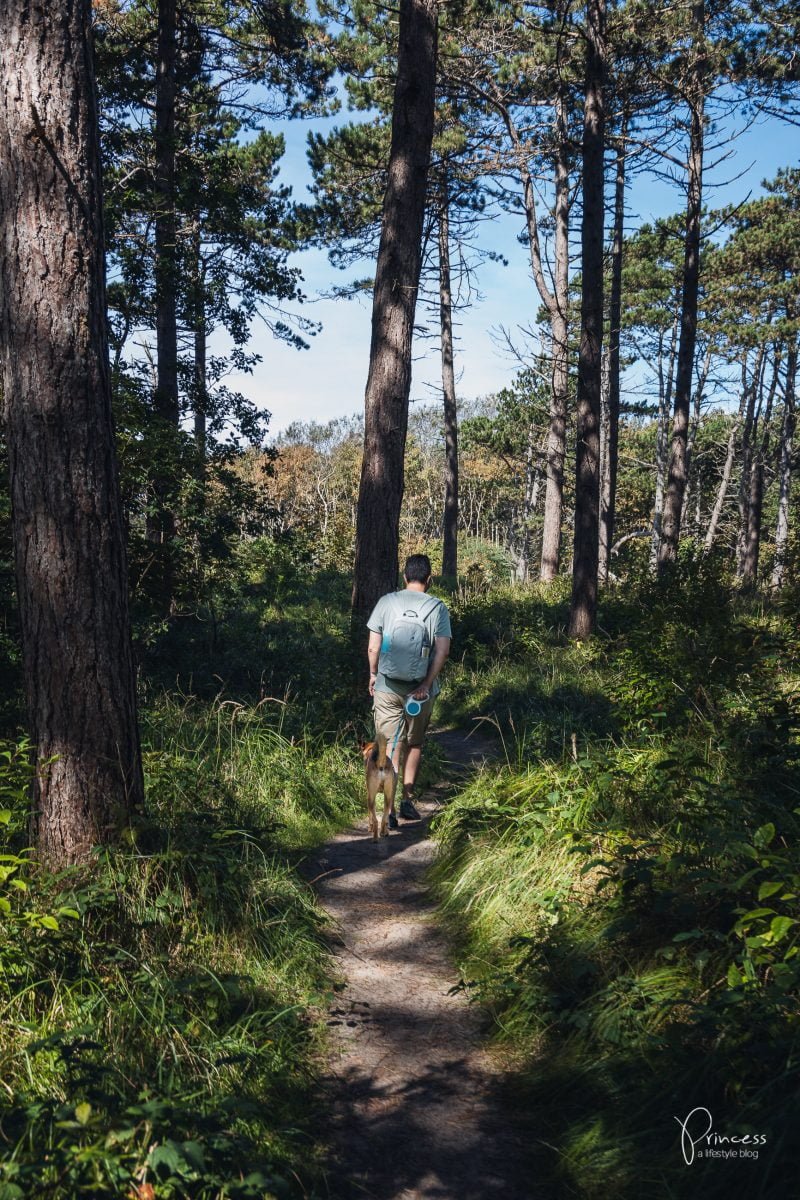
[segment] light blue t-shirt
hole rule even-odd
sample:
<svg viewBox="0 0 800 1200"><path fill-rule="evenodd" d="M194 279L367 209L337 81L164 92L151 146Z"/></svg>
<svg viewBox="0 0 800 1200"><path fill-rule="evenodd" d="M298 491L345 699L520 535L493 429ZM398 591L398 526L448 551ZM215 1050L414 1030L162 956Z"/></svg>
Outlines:
<svg viewBox="0 0 800 1200"><path fill-rule="evenodd" d="M436 637L452 637L449 612L445 604L426 593L409 588L383 596L377 603L367 623L368 629L373 632L383 633L386 620L391 613L396 612L396 596L402 596L403 604L424 614L423 620L426 627L431 648L433 648ZM404 696L414 689L412 682L389 679L379 669L375 685L375 691L391 692ZM431 696L437 695L440 689L438 678L432 683ZM421 682L423 675L417 683Z"/></svg>

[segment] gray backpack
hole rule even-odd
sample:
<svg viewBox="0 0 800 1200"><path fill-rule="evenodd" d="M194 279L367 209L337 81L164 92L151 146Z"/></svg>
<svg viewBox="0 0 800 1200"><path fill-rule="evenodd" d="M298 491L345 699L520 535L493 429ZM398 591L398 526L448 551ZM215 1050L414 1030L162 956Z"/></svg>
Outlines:
<svg viewBox="0 0 800 1200"><path fill-rule="evenodd" d="M379 671L387 678L412 683L422 680L427 673L431 642L426 623L427 618L442 601L432 597L429 604L418 609L406 601L403 593L395 593L385 620L379 662Z"/></svg>

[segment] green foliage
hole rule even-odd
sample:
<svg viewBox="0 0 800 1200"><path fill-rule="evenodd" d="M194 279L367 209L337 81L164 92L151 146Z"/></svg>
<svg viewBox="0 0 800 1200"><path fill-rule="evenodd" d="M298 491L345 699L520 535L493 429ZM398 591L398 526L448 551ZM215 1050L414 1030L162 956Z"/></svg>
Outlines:
<svg viewBox="0 0 800 1200"><path fill-rule="evenodd" d="M800 816L796 781L800 764L800 649L794 617L736 600L713 564L684 557L664 579L627 587L606 601L600 622L605 634L589 647L563 646L557 616L536 597L526 605L512 591L486 605L483 632L473 641L470 626L482 613L462 610L462 663L451 679L446 704L497 723L507 763L482 775L440 815L436 828L443 848L435 870L437 892L459 940L464 987L493 1011L497 1035L512 1053L521 1100L538 1130L541 1177L553 1196L728 1195L731 1181L715 1161L694 1163L690 1179L677 1144L675 1121L699 1103L711 1109L719 1132L759 1131L768 1137L756 1161L734 1163L743 1190L777 1199L792 1189L793 1168L787 1142L796 1121L798 1060Z"/></svg>
<svg viewBox="0 0 800 1200"><path fill-rule="evenodd" d="M313 1176L316 1144L307 1091L322 1033L312 1016L330 985L322 915L288 861L301 846L320 839L356 807L355 756L334 745L288 740L264 710L220 703L212 708L166 698L144 716L148 806L120 848L98 852L86 867L53 875L34 862L25 842L28 784L27 747L4 747L0 763L0 1062L1 1196L10 1200L133 1195L206 1199L297 1195L297 1171Z"/></svg>
<svg viewBox="0 0 800 1200"><path fill-rule="evenodd" d="M217 605L213 599L153 636L149 644L141 648L147 691L155 695L177 686L180 692L210 700L219 694L240 702L263 703L282 713L282 730L289 736L303 736L307 727L319 732L349 729L360 734L365 729L366 693L354 704L351 693L363 648L353 649L349 634L349 607L350 579L338 572L316 572L303 545L291 538L274 540L265 538L241 545L232 566L240 585Z"/></svg>
<svg viewBox="0 0 800 1200"><path fill-rule="evenodd" d="M722 217L729 224L731 231L728 240L711 258L710 296L717 310L717 319L724 335L733 348L769 341L796 341L798 330L798 271L800 265L800 170L794 168L779 172L777 178L767 184L768 195L724 211Z"/></svg>
<svg viewBox="0 0 800 1200"><path fill-rule="evenodd" d="M288 261L301 236L289 188L277 182L278 165L285 148L283 136L262 126L270 119L324 109L332 67L319 27L302 4L185 3L175 13L174 97L171 103L169 186L162 179L154 93L159 64L159 11L151 3L110 1L94 7L104 166L105 223L110 275L108 293L114 400L136 616L151 630L169 616L208 600L230 565L232 539L265 529L257 495L234 467L243 445L262 446L269 415L225 382L233 372L248 373L260 357L245 349L257 316L277 338L301 350L320 327L295 309L304 300L299 269ZM167 271L176 298L160 315L159 321L173 323L179 351L177 362L160 362L154 378L152 346L157 296ZM158 251L156 229L167 208L175 226L168 252ZM178 378L173 411L156 392L155 383L174 372ZM223 329L231 349L213 354L210 338ZM189 416L195 425L193 438L185 428Z"/></svg>

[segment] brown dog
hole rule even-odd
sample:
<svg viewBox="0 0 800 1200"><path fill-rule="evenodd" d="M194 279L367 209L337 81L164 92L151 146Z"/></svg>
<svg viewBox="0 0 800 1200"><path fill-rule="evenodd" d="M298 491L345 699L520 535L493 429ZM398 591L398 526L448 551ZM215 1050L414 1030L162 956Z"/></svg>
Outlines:
<svg viewBox="0 0 800 1200"><path fill-rule="evenodd" d="M376 813L376 797L379 791L383 793L384 801L380 832L381 837L388 836L388 817L394 810L396 783L396 772L391 760L387 753L387 739L378 734L378 741L367 743L362 752L365 760L368 804L368 814L369 830L374 840L378 840L378 825Z"/></svg>

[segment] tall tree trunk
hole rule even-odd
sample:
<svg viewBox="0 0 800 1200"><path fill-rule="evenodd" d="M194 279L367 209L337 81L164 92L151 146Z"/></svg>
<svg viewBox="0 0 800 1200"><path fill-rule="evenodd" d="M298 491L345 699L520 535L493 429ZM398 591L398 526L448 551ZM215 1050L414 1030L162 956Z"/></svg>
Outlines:
<svg viewBox="0 0 800 1200"><path fill-rule="evenodd" d="M0 361L9 458L16 570L29 720L37 758L34 792L35 832L41 857L56 867L85 857L94 845L113 838L143 794L136 714L135 679L130 643L125 552L111 412L97 115L91 47L91 0L63 0L59 5L7 0L3 7L5 51L0 58L0 311Z"/></svg>
<svg viewBox="0 0 800 1200"><path fill-rule="evenodd" d="M608 345L602 353L600 433L599 443L600 471L598 577L599 583L607 583L611 544L608 540L608 528L606 518L611 501L612 484L610 466L610 366Z"/></svg>
<svg viewBox="0 0 800 1200"><path fill-rule="evenodd" d="M685 528L688 520L689 507L691 496L693 475L692 471L694 447L700 423L704 395L710 369L712 353L712 347L709 343L698 378L693 398L691 419L688 432L686 452L686 484L683 497L681 516L681 529Z"/></svg>
<svg viewBox="0 0 800 1200"><path fill-rule="evenodd" d="M760 410L762 400L763 368L766 348L762 346L757 353L751 382L748 392L748 399L743 426L741 453L741 468L739 484L739 524L736 546L736 576L741 579L744 575L752 466L753 452L753 444L757 427L756 399ZM744 360L746 372L747 355Z"/></svg>
<svg viewBox="0 0 800 1200"><path fill-rule="evenodd" d="M550 420L547 453L547 480L540 578L547 583L557 576L560 558L568 388L569 227L570 190L569 183L568 92L563 86L557 92L555 103L555 122L556 126L554 240L555 263L554 292L549 290L542 258L534 183L529 169L527 152L507 106L501 101L499 91L495 91L495 101L503 119L513 148L522 185L531 267L537 291L550 316L552 379L550 402Z"/></svg>
<svg viewBox="0 0 800 1200"><path fill-rule="evenodd" d="M743 422L748 398L747 388L743 386L738 412L730 431L727 445L726 458L704 541L704 552L708 553L713 545L729 487L736 455L736 446L738 434Z"/></svg>
<svg viewBox="0 0 800 1200"><path fill-rule="evenodd" d="M705 7L702 1L692 5L692 22L696 36L692 74L689 86L690 130L680 344L678 355L673 422L672 444L659 554L659 567L676 559L679 540L683 497L687 479L687 443L697 327L704 140L705 66Z"/></svg>
<svg viewBox="0 0 800 1200"><path fill-rule="evenodd" d="M198 479L204 479L207 448L207 416L208 402L207 379L207 343L205 301L205 283L200 241L200 222L198 217L195 222L192 247L194 270L192 289L194 359L193 366L193 432L198 461Z"/></svg>
<svg viewBox="0 0 800 1200"><path fill-rule="evenodd" d="M446 180L444 181L439 228L439 272L441 355L444 417L445 459L444 481L445 487L442 534L443 541L442 574L445 578L456 580L458 567L457 545L459 472L458 455L458 430L453 347L451 279L449 244L449 200Z"/></svg>
<svg viewBox="0 0 800 1200"><path fill-rule="evenodd" d="M776 345L772 376L763 418L761 439L754 446L751 468L750 485L742 578L745 584L754 585L757 579L760 551L764 485L765 464L769 450L770 426L780 367L780 347Z"/></svg>
<svg viewBox="0 0 800 1200"><path fill-rule="evenodd" d="M668 460L668 447L671 403L677 345L678 317L677 312L672 326L667 375L664 380L662 360L659 352L659 405L656 435L656 480L654 502L654 510L649 559L649 567L652 574L656 572L661 542L664 497Z"/></svg>
<svg viewBox="0 0 800 1200"><path fill-rule="evenodd" d="M156 380L154 408L165 435L165 450L169 443L169 435L179 424L177 323L177 228L175 182L175 117L177 50L176 0L158 0L158 34L155 103L155 268ZM175 522L170 500L173 482L170 470L156 467L153 483L154 505L148 519L148 537L153 543L167 545L175 535ZM172 583L167 554L164 561L166 600L170 599Z"/></svg>
<svg viewBox="0 0 800 1200"><path fill-rule="evenodd" d="M786 562L789 528L789 506L791 491L793 441L795 426L795 394L798 352L796 336L788 347L784 404L778 465L779 492L775 542L775 555L771 579L772 586L776 589L782 588L785 580Z"/></svg>
<svg viewBox="0 0 800 1200"><path fill-rule="evenodd" d="M548 442L546 456L546 470L547 474L540 577L545 582L551 582L558 573L560 557L563 503L564 469L566 450L566 425L569 379L568 340L569 272L569 211L570 207L567 91L562 86L556 96L555 219L554 240L555 271L554 276L554 292L548 305L550 320L552 367Z"/></svg>
<svg viewBox="0 0 800 1200"><path fill-rule="evenodd" d="M585 640L594 630L596 620L599 531L599 445L603 320L604 177L604 89L606 58L605 27L605 0L589 0L587 7L586 83L584 113L581 330L577 398L576 490L572 592L568 635Z"/></svg>
<svg viewBox="0 0 800 1200"><path fill-rule="evenodd" d="M198 474L202 477L205 473L205 462L207 447L207 342L204 324L198 324L194 332L194 395L193 428L195 445L198 457Z"/></svg>
<svg viewBox="0 0 800 1200"><path fill-rule="evenodd" d="M604 439L605 449L601 519L599 578L604 583L608 575L610 548L613 543L615 528L619 433L620 395L620 348L622 301L622 272L623 258L626 146L628 119L627 109L623 105L616 159L614 225L611 258L611 279L609 311L607 432Z"/></svg>
<svg viewBox="0 0 800 1200"><path fill-rule="evenodd" d="M369 372L366 386L364 452L359 491L352 607L355 620L367 616L379 597L397 586L399 519L404 487L404 460L411 375L411 346L421 260L421 242L433 130L437 34L436 0L400 0L398 64L393 106L390 157L374 288Z"/></svg>
<svg viewBox="0 0 800 1200"><path fill-rule="evenodd" d="M518 583L527 583L530 577L531 555L531 524L538 502L542 478L541 462L542 454L537 449L535 441L535 425L531 422L528 428L525 467L525 483L519 527L520 531L513 576ZM513 535L508 541L517 546L517 538Z"/></svg>

